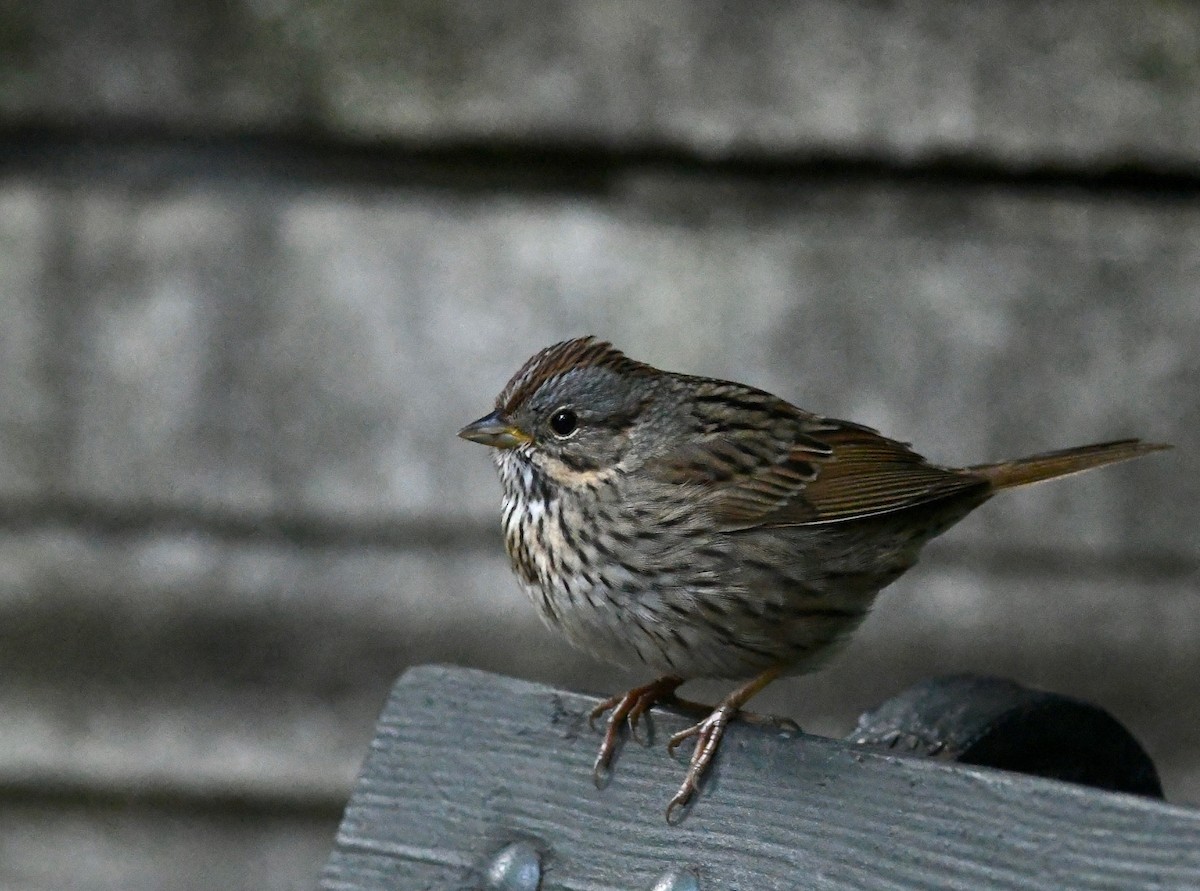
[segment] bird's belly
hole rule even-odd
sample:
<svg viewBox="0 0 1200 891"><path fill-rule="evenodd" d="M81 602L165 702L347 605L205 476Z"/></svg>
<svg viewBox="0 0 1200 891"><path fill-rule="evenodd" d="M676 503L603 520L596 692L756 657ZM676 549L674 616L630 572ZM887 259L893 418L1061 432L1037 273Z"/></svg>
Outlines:
<svg viewBox="0 0 1200 891"><path fill-rule="evenodd" d="M576 646L605 661L626 667L647 666L657 673L692 677L743 678L782 663L794 674L814 667L861 621L874 591L864 598L857 594L848 602L825 602L822 594L793 580L754 575L736 564L735 555L716 549L697 549L690 534L648 552L624 551L621 556L596 554L561 529L554 511L543 506L526 507L506 525L506 546L522 587L547 625L566 636Z"/></svg>
<svg viewBox="0 0 1200 891"><path fill-rule="evenodd" d="M604 660L626 667L647 666L658 673L694 677L745 677L779 664L796 674L818 667L862 621L879 591L910 567L926 537L884 521L874 524L844 524L817 531L793 527L718 534L689 522L658 526L653 536L602 540L595 527L608 523L636 529L638 518L612 515L622 509L620 500L564 513L562 501L531 497L528 490L504 505L505 541L514 570L545 623L566 636L576 646Z"/></svg>

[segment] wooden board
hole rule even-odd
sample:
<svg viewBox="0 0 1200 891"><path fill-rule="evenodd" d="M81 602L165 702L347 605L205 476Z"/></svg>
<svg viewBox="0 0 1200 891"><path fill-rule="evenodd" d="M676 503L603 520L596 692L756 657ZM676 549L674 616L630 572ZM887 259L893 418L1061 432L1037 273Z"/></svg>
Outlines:
<svg viewBox="0 0 1200 891"><path fill-rule="evenodd" d="M669 870L689 870L701 888L935 889L962 888L1182 889L1200 887L1200 812L1007 773L866 752L832 740L735 725L701 798L681 826L666 824L662 809L682 775L682 766L668 758L662 746L625 745L609 786L596 790L589 771L597 742L584 717L593 700L549 688L463 669L427 666L411 670L396 684L338 834L321 886L330 891L431 887L481 887L493 857L514 841L529 845L542 856L542 889L648 889ZM655 712L657 739L685 725L684 718Z"/></svg>
<svg viewBox="0 0 1200 891"><path fill-rule="evenodd" d="M744 182L719 188L701 178L643 180L636 195L449 200L415 190L300 192L269 178L250 190L150 193L110 186L0 186L0 291L5 295L4 336L21 346L0 350L0 496L71 522L115 515L151 531L169 525L255 540L264 529L316 546L334 537L411 545L472 546L498 528L499 483L485 450L454 438L455 430L485 411L508 378L534 350L570 335L598 333L640 359L674 370L741 380L778 393L804 408L869 424L943 463L974 463L1128 434L1172 442L1178 451L996 500L953 534L960 541L975 528L988 546L1046 547L1109 552L1119 565L1148 550L1186 557L1195 569L1200 537L1184 535L1200 497L1200 368L1193 345L1200 342L1200 205L1015 194L987 188L952 197L936 187L830 183L765 190Z"/></svg>
<svg viewBox="0 0 1200 891"><path fill-rule="evenodd" d="M580 147L667 157L779 159L838 156L903 165L953 159L1020 169L1040 165L1073 169L1133 162L1194 168L1200 144L1200 77L1194 39L1200 20L1195 4L1102 2L1035 4L1004 0L983 4L837 2L833 0L735 5L677 0L601 3L525 0L514 2L395 3L360 0L332 5L294 0L200 4L171 0L123 0L121 16L104 16L83 5L69 14L45 3L0 5L0 113L10 120L151 125L194 132L245 130L372 141L390 139L416 146L457 144L501 155L514 145Z"/></svg>
<svg viewBox="0 0 1200 891"><path fill-rule="evenodd" d="M183 796L174 798L142 797L136 789L127 789L112 798L93 793L80 797L6 785L0 803L0 887L7 891L231 891L295 891L312 888L327 856L339 811L300 809L276 802L270 808L250 799L200 802Z"/></svg>

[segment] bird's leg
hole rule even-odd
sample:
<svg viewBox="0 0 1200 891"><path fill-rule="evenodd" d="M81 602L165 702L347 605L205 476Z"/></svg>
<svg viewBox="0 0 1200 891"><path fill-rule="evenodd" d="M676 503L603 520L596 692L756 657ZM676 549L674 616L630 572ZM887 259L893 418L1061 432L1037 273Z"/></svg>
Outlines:
<svg viewBox="0 0 1200 891"><path fill-rule="evenodd" d="M589 725L595 730L595 721L606 712L611 711L593 770L594 779L597 786L601 786L616 749L620 729L627 722L633 735L637 738L637 728L640 718L658 702L669 702L674 700L674 692L684 681L682 677L668 675L601 702L589 715Z"/></svg>
<svg viewBox="0 0 1200 891"><path fill-rule="evenodd" d="M673 754L675 749L685 740L694 736L696 740L687 773L682 785L667 807L667 821L672 822L674 812L688 803L696 791L700 781L715 757L726 727L739 713L743 705L780 675L784 666L777 666L766 670L725 697L709 715L698 723L672 736L667 745L668 751Z"/></svg>
<svg viewBox="0 0 1200 891"><path fill-rule="evenodd" d="M751 725L771 728L784 733L799 733L803 731L796 721L785 716L770 714L765 714L739 709L737 715L739 721ZM668 705L672 708L702 717L706 717L715 710L715 706L691 700L687 700L677 696L673 696L668 699L661 700L661 704Z"/></svg>

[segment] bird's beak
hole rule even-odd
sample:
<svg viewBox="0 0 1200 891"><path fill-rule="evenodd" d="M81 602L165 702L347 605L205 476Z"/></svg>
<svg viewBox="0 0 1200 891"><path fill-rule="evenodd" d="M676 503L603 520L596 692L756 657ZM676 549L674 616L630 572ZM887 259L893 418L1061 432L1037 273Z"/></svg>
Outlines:
<svg viewBox="0 0 1200 891"><path fill-rule="evenodd" d="M511 449L531 441L531 437L518 428L505 421L498 410L469 424L458 432L458 436L467 440L500 449Z"/></svg>

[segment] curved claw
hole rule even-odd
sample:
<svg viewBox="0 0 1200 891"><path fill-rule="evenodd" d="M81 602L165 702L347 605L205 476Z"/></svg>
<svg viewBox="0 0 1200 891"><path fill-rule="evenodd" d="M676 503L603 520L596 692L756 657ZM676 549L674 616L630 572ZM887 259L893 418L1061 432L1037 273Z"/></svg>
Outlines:
<svg viewBox="0 0 1200 891"><path fill-rule="evenodd" d="M610 766L612 755L612 751L607 750L603 744L594 762L592 773L594 785L599 789L603 789L611 775Z"/></svg>
<svg viewBox="0 0 1200 891"><path fill-rule="evenodd" d="M607 781L611 762L616 750L619 731L623 718L621 711L624 697L614 697L599 704L589 715L589 726L595 729L595 720L611 708L615 712L606 725L602 742L593 766L593 781L597 788L602 788Z"/></svg>
<svg viewBox="0 0 1200 891"><path fill-rule="evenodd" d="M672 826L677 825L682 821L682 814L677 818L676 813L687 806L691 799L693 794L693 790L686 788L681 788L669 802L665 814L667 823Z"/></svg>
<svg viewBox="0 0 1200 891"><path fill-rule="evenodd" d="M629 729L630 736L635 740L644 746L648 746L650 742L649 734L643 734L639 728L640 719L644 713L648 710L649 706L645 708L632 710L627 718L627 725Z"/></svg>
<svg viewBox="0 0 1200 891"><path fill-rule="evenodd" d="M795 720L783 716L740 711L738 715L739 721L758 726L770 727L782 733L800 734L802 729Z"/></svg>
<svg viewBox="0 0 1200 891"><path fill-rule="evenodd" d="M618 706L621 702L623 697L619 696L614 696L599 703L588 715L588 724L590 729L595 732L597 729L595 724L595 720L608 711Z"/></svg>
<svg viewBox="0 0 1200 891"><path fill-rule="evenodd" d="M701 725L705 722L700 722L685 729L673 735L668 741L666 747L669 755L673 757L676 749L687 739L693 736L698 736L701 729Z"/></svg>

